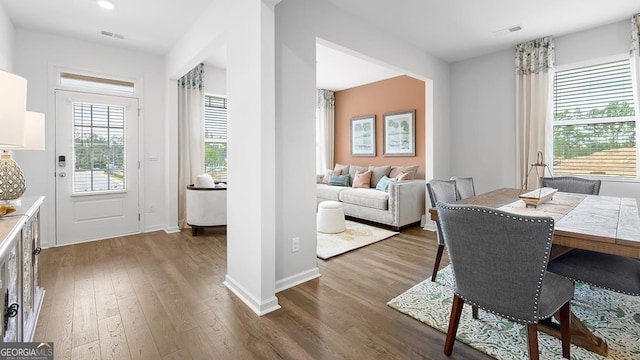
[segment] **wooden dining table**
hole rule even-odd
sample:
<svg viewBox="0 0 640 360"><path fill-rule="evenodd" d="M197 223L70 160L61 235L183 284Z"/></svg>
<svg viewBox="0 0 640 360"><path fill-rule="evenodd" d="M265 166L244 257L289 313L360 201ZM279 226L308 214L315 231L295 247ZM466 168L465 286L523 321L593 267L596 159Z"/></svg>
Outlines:
<svg viewBox="0 0 640 360"><path fill-rule="evenodd" d="M539 216L549 216L555 219L555 226L551 259L555 258L572 249L576 248L636 258L640 258L640 219L636 198L630 198L557 192L551 199L534 207L528 207L519 197L523 190L510 188L503 188L458 201L456 204L480 205L522 215ZM587 328L573 313L571 323L572 343L606 357L608 350L607 344ZM557 324L550 321L544 321L539 324L539 330L554 336L561 337ZM437 209L431 208L429 212L432 220L437 221Z"/></svg>

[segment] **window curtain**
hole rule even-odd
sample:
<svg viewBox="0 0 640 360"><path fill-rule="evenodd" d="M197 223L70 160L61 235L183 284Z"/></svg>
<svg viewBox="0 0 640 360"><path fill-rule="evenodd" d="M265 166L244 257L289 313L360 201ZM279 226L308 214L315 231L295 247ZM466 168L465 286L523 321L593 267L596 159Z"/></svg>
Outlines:
<svg viewBox="0 0 640 360"><path fill-rule="evenodd" d="M204 83L203 85L204 65L200 64L178 80L178 195L178 214L179 226L182 230L186 225L186 188L189 184L193 184L197 176L204 172Z"/></svg>
<svg viewBox="0 0 640 360"><path fill-rule="evenodd" d="M537 163L538 152L543 152L547 163L553 158L551 141L547 141L547 134L551 135L553 130L551 110L552 82L554 59L554 40L550 36L516 45L515 67L516 71L516 144L518 179L524 189L540 187L539 179L535 178L536 171L531 171L531 178L527 176L531 164ZM540 168L537 174L543 177L545 168Z"/></svg>
<svg viewBox="0 0 640 360"><path fill-rule="evenodd" d="M632 39L631 48L631 61L632 71L634 71L635 79L636 107L635 109L636 117L638 117L640 113L640 45L640 14L635 14L631 19L631 41Z"/></svg>
<svg viewBox="0 0 640 360"><path fill-rule="evenodd" d="M324 174L326 169L333 169L334 163L334 91L319 89L317 92L316 115L316 174Z"/></svg>

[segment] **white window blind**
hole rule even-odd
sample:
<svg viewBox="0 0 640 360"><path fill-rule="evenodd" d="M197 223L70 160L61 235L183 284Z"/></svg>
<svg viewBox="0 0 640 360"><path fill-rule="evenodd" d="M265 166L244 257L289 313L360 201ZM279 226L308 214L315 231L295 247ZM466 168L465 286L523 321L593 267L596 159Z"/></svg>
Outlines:
<svg viewBox="0 0 640 360"><path fill-rule="evenodd" d="M554 174L593 175L615 177L636 177L636 119L630 61L625 59L588 66L576 67L555 72L553 86L553 100L554 122L553 136L554 158Z"/></svg>
<svg viewBox="0 0 640 360"><path fill-rule="evenodd" d="M125 149L124 145L125 135L125 107L112 105L81 103L73 103L74 140L73 149L74 158L73 193L83 193L99 191L120 190L125 190Z"/></svg>
<svg viewBox="0 0 640 360"><path fill-rule="evenodd" d="M226 182L227 178L227 98L219 96L205 95L204 119L205 139L205 171L211 175L215 181L219 181Z"/></svg>

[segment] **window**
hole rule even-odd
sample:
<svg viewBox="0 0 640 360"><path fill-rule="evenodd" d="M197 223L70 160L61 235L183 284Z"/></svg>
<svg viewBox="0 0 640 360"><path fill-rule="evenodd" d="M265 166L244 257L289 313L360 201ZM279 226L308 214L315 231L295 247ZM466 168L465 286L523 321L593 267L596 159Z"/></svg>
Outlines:
<svg viewBox="0 0 640 360"><path fill-rule="evenodd" d="M120 191L125 190L125 159L124 136L125 110L123 106L83 103L73 103L74 144L73 148L74 158L73 193L99 192L116 190Z"/></svg>
<svg viewBox="0 0 640 360"><path fill-rule="evenodd" d="M106 78L62 72L60 74L60 84L64 85L94 89L99 90L107 90L112 91L127 92L131 93L135 92L135 85L133 82L114 79Z"/></svg>
<svg viewBox="0 0 640 360"><path fill-rule="evenodd" d="M590 175L601 177L637 177L636 160L637 156L636 143L637 134L635 109L631 68L629 58L586 66L561 68L555 71L553 86L553 111L554 115L553 130L553 175L567 174Z"/></svg>
<svg viewBox="0 0 640 360"><path fill-rule="evenodd" d="M227 182L227 101L226 97L205 95L204 121L205 135L205 172L211 175L215 182Z"/></svg>

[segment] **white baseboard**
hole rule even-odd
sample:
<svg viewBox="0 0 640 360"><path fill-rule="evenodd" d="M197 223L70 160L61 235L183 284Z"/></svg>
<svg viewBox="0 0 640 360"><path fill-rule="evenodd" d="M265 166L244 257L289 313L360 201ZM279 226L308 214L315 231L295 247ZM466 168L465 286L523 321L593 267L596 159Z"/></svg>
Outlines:
<svg viewBox="0 0 640 360"><path fill-rule="evenodd" d="M436 223L435 222L431 220L428 220L424 223L423 228L425 230L434 232L437 231Z"/></svg>
<svg viewBox="0 0 640 360"><path fill-rule="evenodd" d="M268 299L260 301L254 297L248 292L239 284L234 280L227 274L225 277L224 285L229 289L237 296L253 311L258 315L261 316L281 308L278 303L278 299L274 296Z"/></svg>
<svg viewBox="0 0 640 360"><path fill-rule="evenodd" d="M164 226L162 225L152 225L154 226L149 226L144 228L143 232L146 233L152 232L165 230L166 231Z"/></svg>
<svg viewBox="0 0 640 360"><path fill-rule="evenodd" d="M321 275L317 266L315 268L305 271L283 279L276 281L275 286L275 292L277 293L313 279L319 278Z"/></svg>
<svg viewBox="0 0 640 360"><path fill-rule="evenodd" d="M164 227L163 230L168 234L180 232L180 228L177 226L172 226L170 227Z"/></svg>

